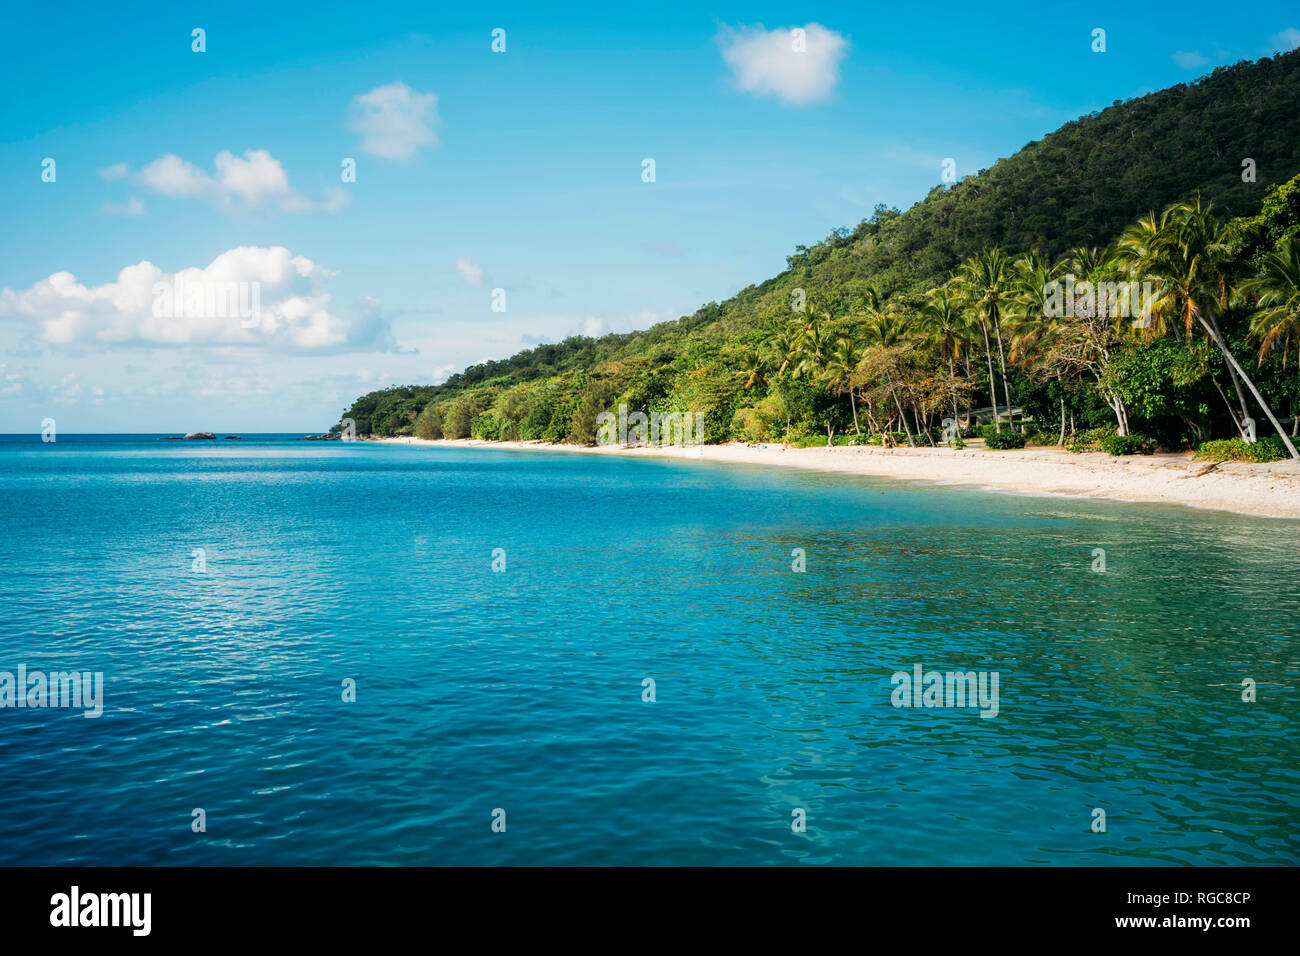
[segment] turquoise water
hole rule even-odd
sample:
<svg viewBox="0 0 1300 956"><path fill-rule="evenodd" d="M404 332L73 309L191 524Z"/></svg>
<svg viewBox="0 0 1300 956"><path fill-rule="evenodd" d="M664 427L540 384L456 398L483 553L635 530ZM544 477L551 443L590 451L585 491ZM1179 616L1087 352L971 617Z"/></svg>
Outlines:
<svg viewBox="0 0 1300 956"><path fill-rule="evenodd" d="M784 470L559 454L287 441L274 435L203 444L76 436L0 438L0 670L103 672L103 716L89 720L77 709L0 708L0 864L1293 864L1300 860L1300 596L1296 524L1178 508L1045 498ZM926 669L999 672L999 711L892 706L892 673ZM1094 807L1106 811L1106 833L1091 833ZM794 548L806 549L806 573L791 572ZM1258 701L1241 701L1244 678L1257 681ZM806 833L791 832L792 810L806 812ZM1106 549L1106 573L1091 571L1096 547ZM206 832L192 832L193 809L206 811ZM506 832L492 832L494 809L506 810ZM356 680L356 702L343 702L343 680ZM505 549L505 571L491 570L495 548Z"/></svg>

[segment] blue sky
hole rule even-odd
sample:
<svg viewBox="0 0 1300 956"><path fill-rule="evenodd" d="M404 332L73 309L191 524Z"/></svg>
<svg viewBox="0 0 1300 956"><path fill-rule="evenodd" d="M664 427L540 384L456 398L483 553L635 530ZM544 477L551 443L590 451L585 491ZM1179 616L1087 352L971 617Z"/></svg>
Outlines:
<svg viewBox="0 0 1300 956"><path fill-rule="evenodd" d="M0 222L0 432L34 432L50 417L61 431L322 430L360 393L386 385L434 381L473 362L572 334L641 329L778 273L791 249L861 220L879 202L906 209L940 181L942 159L952 156L960 176L980 170L1078 115L1300 43L1300 12L1290 3L1176 5L1172 14L1103 3L1064 13L1012 2L993 16L966 4L494 5L487 13L433 4L317 4L305 10L229 1L176 11L86 4L11 8L0 44ZM148 293L176 276L260 282L260 321L158 317ZM505 29L505 53L492 52L492 29ZM792 51L793 27L806 30L801 58ZM1094 28L1106 30L1106 52L1092 52ZM342 162L355 160L356 182L341 182ZM192 29L205 30L206 52L193 52ZM505 312L492 311L493 289L505 289ZM655 160L655 182L642 181L643 159Z"/></svg>

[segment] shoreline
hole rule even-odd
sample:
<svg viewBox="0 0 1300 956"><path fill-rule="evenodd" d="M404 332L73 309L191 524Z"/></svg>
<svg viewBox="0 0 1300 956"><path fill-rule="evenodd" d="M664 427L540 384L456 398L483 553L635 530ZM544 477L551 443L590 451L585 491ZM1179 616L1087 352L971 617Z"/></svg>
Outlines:
<svg viewBox="0 0 1300 956"><path fill-rule="evenodd" d="M1104 499L1136 503L1169 503L1259 517L1300 519L1300 462L1288 460L1268 463L1223 462L1211 468L1211 463L1193 461L1190 453L1113 457L1103 452L1075 454L1056 447L1037 446L1021 450L991 451L971 446L959 451L946 448L897 448L885 450L877 446L841 446L782 450L779 444L749 446L741 442L716 445L637 447L551 444L538 441L491 442L472 439L425 440L408 436L365 440L430 447L544 451L663 458L793 468L962 485L1023 494Z"/></svg>

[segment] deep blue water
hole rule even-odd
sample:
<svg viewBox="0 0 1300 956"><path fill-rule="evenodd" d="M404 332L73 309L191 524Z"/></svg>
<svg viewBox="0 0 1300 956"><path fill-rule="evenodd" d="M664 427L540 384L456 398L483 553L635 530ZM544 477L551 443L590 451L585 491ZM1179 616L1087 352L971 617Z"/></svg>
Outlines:
<svg viewBox="0 0 1300 956"><path fill-rule="evenodd" d="M0 437L0 671L103 671L103 717L68 709L0 708L0 864L1294 864L1300 860L1300 585L1300 525L1179 508L1048 498L783 470L533 452L449 450L248 436L241 442L163 442L148 436ZM990 720L971 708L894 708L890 675L919 663L926 669L998 671L1001 710ZM807 572L791 572L793 548L806 549ZM1106 811L1106 833L1091 833L1094 807ZM807 832L791 832L793 809L806 811ZM1095 547L1106 549L1106 573L1091 571ZM206 810L207 832L192 832L193 809ZM1244 678L1257 681L1257 701L1241 701ZM506 833L491 830L494 809L506 810ZM343 680L356 680L356 702L342 701ZM495 548L505 549L506 571L491 570ZM655 680L655 702L642 701L644 678ZM195 549L206 552L206 572L193 571Z"/></svg>

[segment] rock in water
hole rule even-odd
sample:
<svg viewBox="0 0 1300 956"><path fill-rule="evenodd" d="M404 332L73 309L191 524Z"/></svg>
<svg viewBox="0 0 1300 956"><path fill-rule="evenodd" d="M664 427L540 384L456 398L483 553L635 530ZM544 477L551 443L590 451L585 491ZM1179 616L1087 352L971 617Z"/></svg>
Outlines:
<svg viewBox="0 0 1300 956"><path fill-rule="evenodd" d="M200 431L188 433L183 438L187 440L214 440L216 436L213 432Z"/></svg>

